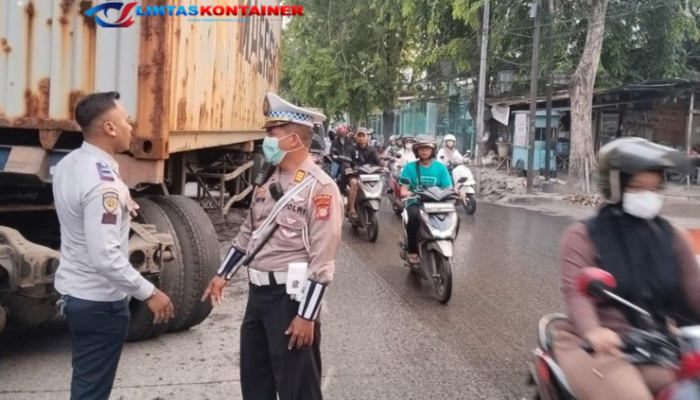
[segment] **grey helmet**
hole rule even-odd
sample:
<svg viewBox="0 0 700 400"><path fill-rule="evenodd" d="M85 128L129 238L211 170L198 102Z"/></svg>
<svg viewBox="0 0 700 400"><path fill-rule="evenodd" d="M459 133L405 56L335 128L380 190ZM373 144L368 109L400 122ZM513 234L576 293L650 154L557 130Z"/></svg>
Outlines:
<svg viewBox="0 0 700 400"><path fill-rule="evenodd" d="M634 137L618 138L599 149L598 162L597 184L604 198L609 202L615 204L621 202L623 191L622 173L631 176L643 171L675 171L681 173L689 173L691 165L688 157L676 149L656 144L645 139Z"/></svg>
<svg viewBox="0 0 700 400"><path fill-rule="evenodd" d="M434 158L436 155L436 147L437 147L435 139L429 135L422 134L415 137L416 140L412 148L413 151L416 158L419 158L418 149L422 148L427 146L432 148L432 153L431 158Z"/></svg>

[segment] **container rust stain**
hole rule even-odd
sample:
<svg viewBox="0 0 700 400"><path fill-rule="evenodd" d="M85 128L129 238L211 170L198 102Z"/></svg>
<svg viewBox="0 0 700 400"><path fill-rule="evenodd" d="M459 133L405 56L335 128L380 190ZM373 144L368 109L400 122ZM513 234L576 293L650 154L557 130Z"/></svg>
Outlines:
<svg viewBox="0 0 700 400"><path fill-rule="evenodd" d="M76 0L62 0L60 4L60 7L63 15L64 14L65 15L69 13L75 4ZM89 5L88 9L92 7L92 2L90 1L83 1L83 3L88 3ZM82 8L82 3L81 6Z"/></svg>
<svg viewBox="0 0 700 400"><path fill-rule="evenodd" d="M94 31L96 28L96 23L94 18L86 16L85 12L94 6L91 0L82 0L79 7L80 9L80 13L83 17L83 22L89 29ZM69 1L70 3L74 3L74 1Z"/></svg>
<svg viewBox="0 0 700 400"><path fill-rule="evenodd" d="M178 102L177 113L176 130L184 130L186 126L187 120L187 102L186 98L181 98Z"/></svg>
<svg viewBox="0 0 700 400"><path fill-rule="evenodd" d="M75 110L78 103L85 95L85 93L81 91L71 91L69 97L69 118L72 119L74 118Z"/></svg>
<svg viewBox="0 0 700 400"><path fill-rule="evenodd" d="M155 99L154 106L149 119L152 123L153 131L158 135L165 135L163 117L165 109L164 99L166 99L165 86L169 81L166 75L166 67L169 71L170 66L167 64L165 43L167 43L167 19L163 18L143 18L142 29L141 31L142 41L147 41L153 36L157 37L156 41L160 43L160 46L154 46L154 50L149 64L140 68L148 68L149 72L154 71L154 84L151 91ZM155 1L156 5L166 5L164 0Z"/></svg>
<svg viewBox="0 0 700 400"><path fill-rule="evenodd" d="M50 87L50 78L44 78L39 83L38 93L34 93L28 89L25 92L25 102L26 116L30 117L47 118L49 111Z"/></svg>
<svg viewBox="0 0 700 400"><path fill-rule="evenodd" d="M0 46L1 46L3 51L7 53L9 53L12 51L12 47L8 44L8 42L6 38L2 38L1 40L0 38Z"/></svg>
<svg viewBox="0 0 700 400"><path fill-rule="evenodd" d="M59 19L60 24L64 25L68 25L69 21L69 20L68 16L75 4L75 0L63 0L60 4L61 12L61 16Z"/></svg>

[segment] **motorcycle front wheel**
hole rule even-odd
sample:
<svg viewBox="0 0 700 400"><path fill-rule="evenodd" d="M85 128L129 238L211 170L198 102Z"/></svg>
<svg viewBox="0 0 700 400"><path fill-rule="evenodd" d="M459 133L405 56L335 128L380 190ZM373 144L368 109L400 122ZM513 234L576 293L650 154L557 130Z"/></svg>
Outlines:
<svg viewBox="0 0 700 400"><path fill-rule="evenodd" d="M375 243L378 237L379 228L377 212L372 209L368 209L364 212L366 212L366 226L367 236L370 243Z"/></svg>
<svg viewBox="0 0 700 400"><path fill-rule="evenodd" d="M476 200L473 194L467 194L467 198L463 202L463 206L467 215L471 215L475 214L477 206Z"/></svg>
<svg viewBox="0 0 700 400"><path fill-rule="evenodd" d="M437 276L434 282L436 297L440 303L444 304L448 303L451 298L452 292L452 267L450 259L433 250L431 253L434 263Z"/></svg>

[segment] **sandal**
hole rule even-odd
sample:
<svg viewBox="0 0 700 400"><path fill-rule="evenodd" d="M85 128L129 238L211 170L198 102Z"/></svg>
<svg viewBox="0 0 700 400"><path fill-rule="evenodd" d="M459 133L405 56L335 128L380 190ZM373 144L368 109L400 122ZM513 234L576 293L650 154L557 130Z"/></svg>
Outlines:
<svg viewBox="0 0 700 400"><path fill-rule="evenodd" d="M407 261L411 264L418 264L420 260L418 255L416 254L409 254L407 258Z"/></svg>

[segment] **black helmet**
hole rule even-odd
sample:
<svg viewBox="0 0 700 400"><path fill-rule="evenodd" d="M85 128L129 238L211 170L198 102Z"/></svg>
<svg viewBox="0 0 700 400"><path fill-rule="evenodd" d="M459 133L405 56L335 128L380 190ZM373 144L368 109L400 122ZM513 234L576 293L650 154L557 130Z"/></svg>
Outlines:
<svg viewBox="0 0 700 400"><path fill-rule="evenodd" d="M432 136L423 134L416 136L412 149L416 158L419 158L418 150L422 147L432 147L432 153L431 158L434 158L436 155L436 147L437 147L435 139Z"/></svg>
<svg viewBox="0 0 700 400"><path fill-rule="evenodd" d="M606 200L612 203L617 203L621 201L624 188L622 182L622 174L631 176L643 171L656 171L663 172L669 170L681 173L689 173L691 165L688 157L681 152L672 148L656 144L645 139L634 137L617 139L607 144L600 149L598 159L598 168L597 181L599 189Z"/></svg>

